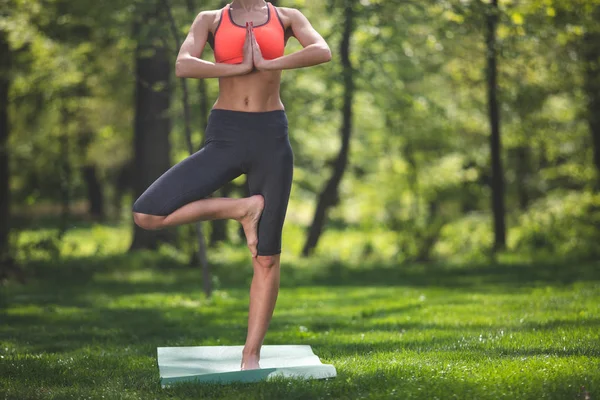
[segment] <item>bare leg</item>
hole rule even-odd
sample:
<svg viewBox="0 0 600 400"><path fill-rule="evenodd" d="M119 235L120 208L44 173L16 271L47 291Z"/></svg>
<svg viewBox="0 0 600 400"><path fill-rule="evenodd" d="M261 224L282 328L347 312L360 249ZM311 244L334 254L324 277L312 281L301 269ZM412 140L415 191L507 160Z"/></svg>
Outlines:
<svg viewBox="0 0 600 400"><path fill-rule="evenodd" d="M258 256L252 259L253 263L254 273L250 291L250 300L248 320L248 332L246 342L244 347L241 368L242 370L255 369L259 368L260 350L272 317L278 295L280 279L280 254L269 256Z"/></svg>
<svg viewBox="0 0 600 400"><path fill-rule="evenodd" d="M245 198L207 198L189 203L183 206L166 216L160 216L138 213L134 213L134 220L137 225L145 229L153 230L200 221L219 219L234 219L242 224L247 240L248 246L253 256L256 256L257 236L257 225L264 206L264 198L260 195L256 195Z"/></svg>

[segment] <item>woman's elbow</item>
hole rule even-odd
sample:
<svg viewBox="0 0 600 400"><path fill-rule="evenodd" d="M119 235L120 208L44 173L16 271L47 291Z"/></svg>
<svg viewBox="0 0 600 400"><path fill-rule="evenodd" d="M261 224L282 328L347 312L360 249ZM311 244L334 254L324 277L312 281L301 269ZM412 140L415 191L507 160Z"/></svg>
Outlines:
<svg viewBox="0 0 600 400"><path fill-rule="evenodd" d="M203 78L202 74L201 67L196 64L192 58L181 57L176 60L175 67L175 73L176 77L183 78Z"/></svg>
<svg viewBox="0 0 600 400"><path fill-rule="evenodd" d="M186 72L185 61L181 59L177 59L175 65L175 73L176 77L182 78L186 78L187 76Z"/></svg>
<svg viewBox="0 0 600 400"><path fill-rule="evenodd" d="M327 62L331 61L332 58L332 54L330 48L326 45L324 46L323 46L321 51L322 55L323 62Z"/></svg>

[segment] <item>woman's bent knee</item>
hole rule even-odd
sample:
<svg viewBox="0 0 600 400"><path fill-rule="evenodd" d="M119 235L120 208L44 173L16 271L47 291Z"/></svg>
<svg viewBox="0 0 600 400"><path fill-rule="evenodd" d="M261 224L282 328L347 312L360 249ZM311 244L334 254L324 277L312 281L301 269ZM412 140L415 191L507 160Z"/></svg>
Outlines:
<svg viewBox="0 0 600 400"><path fill-rule="evenodd" d="M166 216L157 216L153 215L134 212L133 214L134 222L140 227L147 230L157 230L163 228L163 222Z"/></svg>
<svg viewBox="0 0 600 400"><path fill-rule="evenodd" d="M260 266L264 268L271 268L275 266L279 263L279 255L258 255L257 257L257 261Z"/></svg>

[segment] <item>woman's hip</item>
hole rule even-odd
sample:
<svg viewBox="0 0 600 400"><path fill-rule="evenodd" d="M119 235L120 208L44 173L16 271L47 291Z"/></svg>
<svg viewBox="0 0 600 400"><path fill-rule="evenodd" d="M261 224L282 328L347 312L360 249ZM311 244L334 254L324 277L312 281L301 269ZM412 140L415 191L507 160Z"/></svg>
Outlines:
<svg viewBox="0 0 600 400"><path fill-rule="evenodd" d="M288 121L286 113L284 109L260 112L251 112L221 109L212 109L209 116L206 131L206 140L239 141L246 143L253 143L257 141L266 141L284 138L288 137Z"/></svg>

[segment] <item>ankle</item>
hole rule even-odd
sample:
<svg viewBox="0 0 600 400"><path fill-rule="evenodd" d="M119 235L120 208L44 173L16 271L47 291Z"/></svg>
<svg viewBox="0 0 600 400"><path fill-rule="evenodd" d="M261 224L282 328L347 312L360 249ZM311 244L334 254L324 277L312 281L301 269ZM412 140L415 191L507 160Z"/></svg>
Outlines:
<svg viewBox="0 0 600 400"><path fill-rule="evenodd" d="M238 205L236 208L236 214L234 218L237 222L242 222L243 219L247 217L248 213L248 209L249 209L247 201L248 198L239 198L238 201Z"/></svg>
<svg viewBox="0 0 600 400"><path fill-rule="evenodd" d="M260 358L260 349L252 348L244 348L242 352L243 357L253 357Z"/></svg>

